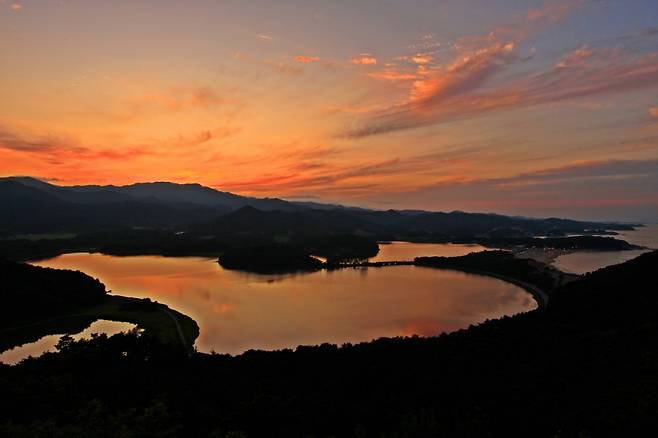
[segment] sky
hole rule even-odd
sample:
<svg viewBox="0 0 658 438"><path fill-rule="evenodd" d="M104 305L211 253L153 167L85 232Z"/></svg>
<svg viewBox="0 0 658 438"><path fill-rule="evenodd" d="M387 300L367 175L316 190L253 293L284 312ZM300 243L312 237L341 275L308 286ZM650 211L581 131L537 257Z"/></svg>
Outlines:
<svg viewBox="0 0 658 438"><path fill-rule="evenodd" d="M658 222L658 2L654 0L560 0L556 1L486 0L186 1L0 0L0 175L29 175L59 184L126 184L151 181L193 182L244 195L338 203L382 209L462 210L532 216Z"/></svg>

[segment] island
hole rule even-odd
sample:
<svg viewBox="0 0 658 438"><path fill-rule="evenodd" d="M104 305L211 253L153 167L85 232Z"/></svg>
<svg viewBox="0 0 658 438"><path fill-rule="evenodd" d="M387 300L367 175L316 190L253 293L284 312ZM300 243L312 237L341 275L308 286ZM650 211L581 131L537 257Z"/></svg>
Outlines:
<svg viewBox="0 0 658 438"><path fill-rule="evenodd" d="M263 274L269 274L312 271L321 269L324 265L322 261L310 256L308 252L290 245L276 244L255 246L228 250L219 257L218 262L225 269L243 270Z"/></svg>

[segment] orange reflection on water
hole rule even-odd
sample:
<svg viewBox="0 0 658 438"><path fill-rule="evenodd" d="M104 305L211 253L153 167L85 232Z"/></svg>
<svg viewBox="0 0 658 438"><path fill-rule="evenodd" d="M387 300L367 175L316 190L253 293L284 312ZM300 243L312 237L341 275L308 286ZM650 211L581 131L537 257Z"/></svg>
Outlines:
<svg viewBox="0 0 658 438"><path fill-rule="evenodd" d="M378 254L369 260L377 262L380 261L393 261L412 260L416 257L421 256L439 256L452 257L465 255L474 252L479 252L487 249L483 246L476 244L435 243L422 243L400 242L395 241L385 244L379 244L380 250Z"/></svg>
<svg viewBox="0 0 658 438"><path fill-rule="evenodd" d="M116 294L138 297L147 297L164 303L194 318L202 329L197 344L198 350L237 353L252 349L275 349L328 342L337 343L368 341L382 336L419 335L427 336L463 328L486 319L533 309L537 306L529 294L515 286L496 279L457 272L409 266L363 269L351 269L295 275L260 275L224 270L213 260L193 257L183 258L169 258L153 256L116 257L97 254L66 254L37 264L47 266L80 270L100 279Z"/></svg>
<svg viewBox="0 0 658 438"><path fill-rule="evenodd" d="M0 363L13 365L28 357L37 357L48 351L55 351L55 347L64 333L61 334L49 335L43 337L37 341L25 344L0 353ZM109 336L119 333L129 331L136 327L135 325L130 323L104 320L96 320L91 325L81 332L71 335L73 339L77 340L90 338L92 334L105 334Z"/></svg>

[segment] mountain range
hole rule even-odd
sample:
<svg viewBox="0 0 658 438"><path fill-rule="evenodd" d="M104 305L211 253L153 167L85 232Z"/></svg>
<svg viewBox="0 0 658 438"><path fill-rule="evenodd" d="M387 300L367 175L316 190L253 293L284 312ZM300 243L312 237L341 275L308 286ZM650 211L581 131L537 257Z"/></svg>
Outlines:
<svg viewBox="0 0 658 438"><path fill-rule="evenodd" d="M313 234L356 233L393 236L397 233L412 235L474 236L479 235L508 236L558 235L609 230L632 229L628 224L587 222L555 218L538 219L483 213L411 211L403 210L376 210L315 203L286 201L278 198L254 198L221 191L198 184L178 184L167 182L139 183L125 186L99 185L60 186L29 177L0 177L0 232L6 234L21 233L77 232L127 228L176 229L211 234L250 232L258 231L269 234L294 233Z"/></svg>

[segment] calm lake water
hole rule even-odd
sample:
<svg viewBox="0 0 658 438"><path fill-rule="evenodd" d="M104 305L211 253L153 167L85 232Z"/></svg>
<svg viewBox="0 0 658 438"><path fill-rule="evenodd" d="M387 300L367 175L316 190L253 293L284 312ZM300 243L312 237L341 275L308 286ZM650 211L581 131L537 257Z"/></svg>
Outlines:
<svg viewBox="0 0 658 438"><path fill-rule="evenodd" d="M649 250L631 250L629 251L581 251L568 254L557 257L553 264L557 268L565 272L580 274L593 271L610 265L622 263L626 261L634 258ZM651 249L658 249L658 224L650 224L632 231L625 231L614 237L636 245L644 246Z"/></svg>
<svg viewBox="0 0 658 438"><path fill-rule="evenodd" d="M385 336L416 335L428 336L456 330L484 320L534 309L537 305L530 295L516 286L497 279L452 271L406 266L336 270L294 275L260 275L222 269L214 260L190 257L168 258L157 256L116 257L98 254L77 253L64 255L34 264L58 268L76 269L98 278L116 294L135 297L150 297L194 318L200 326L200 336L196 344L199 350L235 354L251 349L276 349L329 342L338 344L365 341Z"/></svg>
<svg viewBox="0 0 658 438"><path fill-rule="evenodd" d="M384 261L401 261L412 260L416 257L423 256L444 256L449 257L460 256L475 252L483 251L488 248L475 244L463 244L443 243L439 244L427 243L391 242L391 243L379 245L380 250L377 256L369 259L369 261L377 262Z"/></svg>
<svg viewBox="0 0 658 438"><path fill-rule="evenodd" d="M37 341L20 346L0 353L0 363L13 365L30 356L37 357L46 352L55 350L55 346L64 334L50 335L43 337ZM72 337L77 340L88 338L94 333L104 333L110 336L122 332L126 332L136 327L135 325L130 323L102 320L97 320L90 325L87 329L77 334L72 334Z"/></svg>

